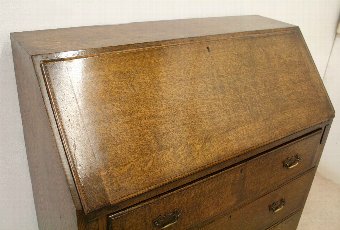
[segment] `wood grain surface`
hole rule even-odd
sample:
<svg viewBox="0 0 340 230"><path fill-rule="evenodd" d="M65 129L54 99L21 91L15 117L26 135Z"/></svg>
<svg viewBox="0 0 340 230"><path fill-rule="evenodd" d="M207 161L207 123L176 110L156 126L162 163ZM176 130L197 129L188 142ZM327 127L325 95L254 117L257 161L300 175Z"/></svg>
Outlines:
<svg viewBox="0 0 340 230"><path fill-rule="evenodd" d="M113 229L132 229L136 230L149 229L153 228L153 221L159 216L165 215L177 210L180 212L180 218L172 229L187 229L198 223L211 218L225 212L229 212L238 208L243 205L255 200L296 177L313 167L315 152L320 140L321 132L316 132L307 137L289 144L229 169L188 186L182 188L147 202L110 216L110 227ZM299 154L301 160L296 167L289 169L283 167L282 162L293 154Z"/></svg>
<svg viewBox="0 0 340 230"><path fill-rule="evenodd" d="M64 52L84 50L117 46L132 44L139 44L148 42L163 41L178 39L183 39L224 34L238 33L248 31L268 30L282 28L294 27L293 25L257 15L250 15L248 16L234 16L210 18L185 19L161 21L141 22L116 25L93 26L68 28L49 30L32 31L12 33L12 37L20 43L27 53L34 55Z"/></svg>
<svg viewBox="0 0 340 230"><path fill-rule="evenodd" d="M307 173L281 188L272 192L267 195L262 197L254 202L247 205L234 212L228 214L220 218L205 226L194 228L192 229L213 230L220 230L224 229L233 230L261 230L266 229L293 213L299 210L303 207L313 179L314 177L315 169L312 169ZM269 210L269 206L275 202L276 202L282 199L286 202L281 210L275 213ZM296 221L291 227L295 227L289 230L294 230L296 227Z"/></svg>
<svg viewBox="0 0 340 230"><path fill-rule="evenodd" d="M20 107L27 157L33 192L36 213L39 229L76 229L77 225L76 208L70 193L70 189L69 184L66 178L64 169L62 165L61 158L52 129L51 125L41 93L31 57L24 51L16 41L12 41L12 48Z"/></svg>
<svg viewBox="0 0 340 230"><path fill-rule="evenodd" d="M249 219L250 226L260 226L258 222L251 222L252 214L247 210L235 208L250 202L273 190L318 164L332 120L335 113L299 28L295 26L258 16L245 16L138 23L120 25L84 27L15 33L11 34L16 75L28 158L39 225L48 228L76 229L76 217L79 229L106 229L110 215L112 228L116 224L124 228L148 227L155 214L164 215L178 205L188 214L181 227L185 228L232 210L238 213L234 219L225 221L245 225ZM292 212L285 213L271 222L264 213L258 218L268 227L287 218ZM302 206L301 197L308 194L309 184L300 182L296 188L301 190L294 199ZM293 163L299 158L298 166L288 170L282 166L283 161ZM138 222L138 218L129 218L135 214L146 218L147 223ZM296 226L295 218L286 226ZM261 212L256 205L250 208ZM163 198L168 201L164 204L159 201ZM206 197L206 203L198 197Z"/></svg>
<svg viewBox="0 0 340 230"><path fill-rule="evenodd" d="M269 230L292 230L297 229L298 225L302 212L303 211L296 211L298 212L294 213L290 216L280 223L268 229Z"/></svg>
<svg viewBox="0 0 340 230"><path fill-rule="evenodd" d="M311 63L298 31L294 28L289 30L212 40L104 53L94 56L50 61L44 62L43 69L47 86L61 132L67 147L85 212L89 212L108 205L112 205L218 163L235 157L245 152L327 120L333 116L333 111L316 70Z"/></svg>

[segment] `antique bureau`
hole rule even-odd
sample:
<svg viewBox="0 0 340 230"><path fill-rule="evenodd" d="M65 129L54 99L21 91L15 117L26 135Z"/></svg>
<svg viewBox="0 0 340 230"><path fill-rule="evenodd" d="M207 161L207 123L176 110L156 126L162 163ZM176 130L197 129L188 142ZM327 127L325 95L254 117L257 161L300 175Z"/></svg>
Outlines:
<svg viewBox="0 0 340 230"><path fill-rule="evenodd" d="M11 34L14 62L27 152L37 215L40 229L223 229L229 230L296 229L308 193L335 113L304 40L298 27L259 16L229 17L152 22L107 26L98 26L16 33Z"/></svg>

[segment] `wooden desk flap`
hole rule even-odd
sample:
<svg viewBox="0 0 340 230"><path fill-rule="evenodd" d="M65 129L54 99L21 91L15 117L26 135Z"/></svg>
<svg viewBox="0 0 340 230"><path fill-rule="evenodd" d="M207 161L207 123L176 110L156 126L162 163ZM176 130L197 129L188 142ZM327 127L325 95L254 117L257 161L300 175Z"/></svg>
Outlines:
<svg viewBox="0 0 340 230"><path fill-rule="evenodd" d="M325 121L334 116L334 112L316 69L298 28L292 27L272 30L266 30L222 35L155 43L146 43L136 46L123 46L102 52L93 51L89 54L84 53L67 58L59 58L43 61L41 66L56 120L73 173L83 206L86 213L108 205L113 205L154 188L238 156L248 151Z"/></svg>

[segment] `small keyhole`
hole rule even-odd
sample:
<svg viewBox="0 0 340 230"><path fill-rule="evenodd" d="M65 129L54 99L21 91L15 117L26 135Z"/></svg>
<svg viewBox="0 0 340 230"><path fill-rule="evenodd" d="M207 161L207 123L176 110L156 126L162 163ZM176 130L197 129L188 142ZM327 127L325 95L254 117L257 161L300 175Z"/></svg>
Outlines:
<svg viewBox="0 0 340 230"><path fill-rule="evenodd" d="M206 47L208 52L210 52L210 47L208 46Z"/></svg>

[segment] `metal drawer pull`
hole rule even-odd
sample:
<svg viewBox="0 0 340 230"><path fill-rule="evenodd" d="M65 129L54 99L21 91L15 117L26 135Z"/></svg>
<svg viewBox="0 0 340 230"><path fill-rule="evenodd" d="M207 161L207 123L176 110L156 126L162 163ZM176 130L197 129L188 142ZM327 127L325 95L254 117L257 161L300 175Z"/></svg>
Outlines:
<svg viewBox="0 0 340 230"><path fill-rule="evenodd" d="M301 159L298 155L297 153L295 156L289 157L283 161L283 167L288 168L286 169L290 169L293 168L297 166L301 160Z"/></svg>
<svg viewBox="0 0 340 230"><path fill-rule="evenodd" d="M168 227L169 227L177 222L181 214L179 210L174 210L173 212L163 215L161 215L154 220L153 221L154 226L160 229L164 229Z"/></svg>
<svg viewBox="0 0 340 230"><path fill-rule="evenodd" d="M280 200L275 202L270 205L269 206L269 211L273 213L276 213L282 210L284 207L286 203L284 198L280 199Z"/></svg>

